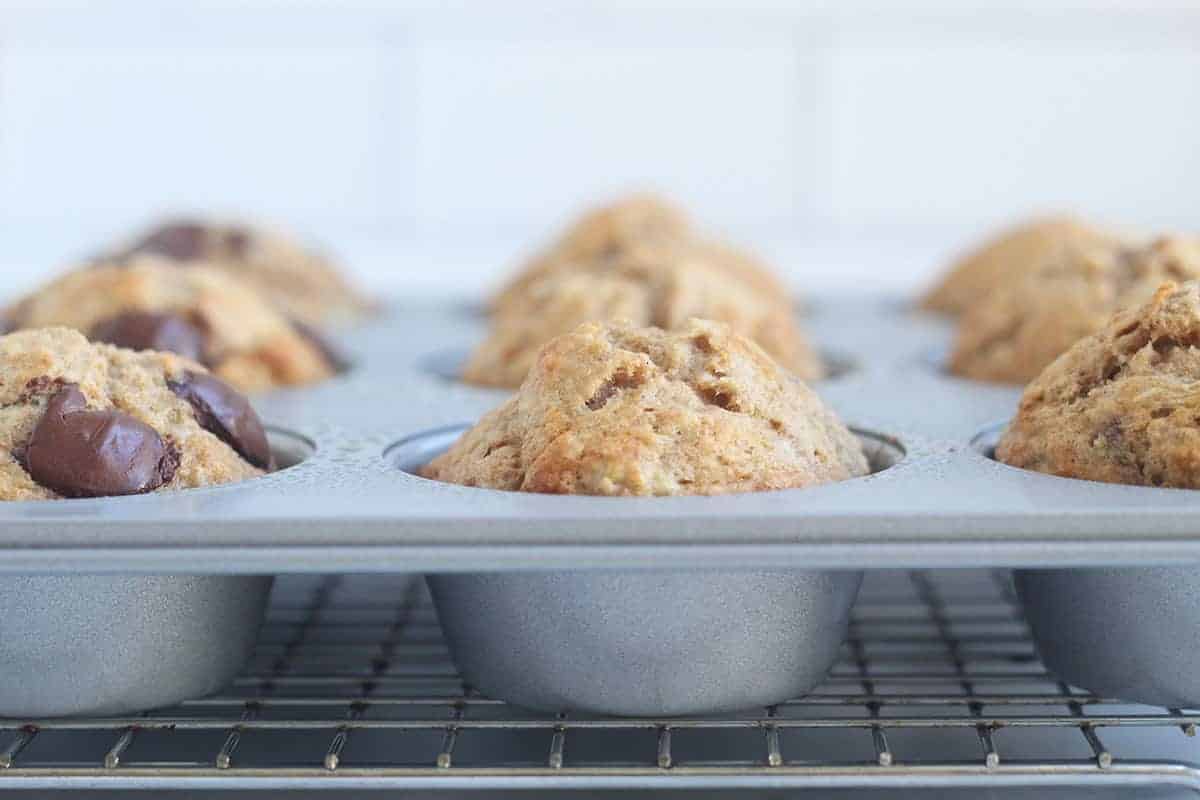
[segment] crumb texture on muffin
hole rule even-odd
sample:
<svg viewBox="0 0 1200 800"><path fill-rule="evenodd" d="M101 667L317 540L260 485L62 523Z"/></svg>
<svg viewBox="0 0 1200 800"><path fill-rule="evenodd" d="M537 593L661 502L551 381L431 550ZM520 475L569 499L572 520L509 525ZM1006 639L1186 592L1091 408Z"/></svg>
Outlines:
<svg viewBox="0 0 1200 800"><path fill-rule="evenodd" d="M199 404L183 395L177 387L200 379L214 382L201 366L169 353L139 352L89 342L79 333L64 327L20 331L0 337L0 501L138 493L217 485L261 475L270 458L264 459L265 437L258 419L223 383L215 387L217 398L229 406ZM144 457L148 451L158 453L154 480L129 483L124 491L102 491L88 478L99 474L110 485L129 481L128 475L112 474L130 468L120 460L123 453ZM130 438L143 440L152 447L134 450ZM53 488L35 479L34 474L52 476ZM88 463L87 458L107 458L107 464Z"/></svg>
<svg viewBox="0 0 1200 800"><path fill-rule="evenodd" d="M1113 245L1117 239L1114 235L1098 229L1070 216L1053 216L1035 219L1000 233L954 263L938 284L923 297L922 306L929 310L955 315L963 313L988 297L991 293L1014 283L1068 246L1092 247Z"/></svg>
<svg viewBox="0 0 1200 800"><path fill-rule="evenodd" d="M1026 383L1082 337L1098 331L1116 310L1144 303L1165 280L1182 281L1200 278L1200 242L1186 237L1164 237L1144 245L1128 246L1115 243L1067 246L1042 265L1009 286L996 290L974 304L960 318L949 365L950 372L971 379L1009 383Z"/></svg>
<svg viewBox="0 0 1200 800"><path fill-rule="evenodd" d="M141 234L133 241L119 248L112 260L123 261L135 255L147 255L186 264L195 263L223 271L252 286L288 317L313 326L349 323L373 312L375 306L355 289L328 258L272 229L240 223L200 219L168 219Z"/></svg>
<svg viewBox="0 0 1200 800"><path fill-rule="evenodd" d="M195 266L183 269L164 259L142 256L123 264L101 264L72 271L20 301L9 312L9 323L12 328L71 327L94 339L135 349L172 350L205 363L212 371L242 391L253 392L320 381L334 375L335 368L317 341L297 328L248 285L213 267Z"/></svg>
<svg viewBox="0 0 1200 800"><path fill-rule="evenodd" d="M590 210L578 218L547 248L533 257L492 299L492 310L498 312L521 304L526 291L531 285L557 272L571 270L575 265L618 255L631 247L648 242L685 240L691 236L691 226L684 212L653 193L633 193L613 203Z"/></svg>
<svg viewBox="0 0 1200 800"><path fill-rule="evenodd" d="M1164 283L1147 303L1118 312L1101 330L1077 342L1025 389L1017 414L996 448L996 457L1007 464L1061 476L1115 483L1200 489L1200 283L1193 281L1180 285Z"/></svg>
<svg viewBox="0 0 1200 800"><path fill-rule="evenodd" d="M671 331L619 323L587 323L545 345L519 391L467 432L447 451L424 468L425 477L472 486L532 492L603 495L703 495L810 486L866 474L869 468L858 441L812 391L755 345L724 324L691 319Z"/></svg>
<svg viewBox="0 0 1200 800"><path fill-rule="evenodd" d="M658 244L688 245L688 250L707 264L782 302L788 302L789 290L769 267L748 251L698 234L684 211L653 193L633 193L615 202L592 210L579 217L548 248L536 255L493 297L492 310L498 314L525 306L526 294L531 286L554 274L602 268L606 264L619 263L618 257L637 247Z"/></svg>
<svg viewBox="0 0 1200 800"><path fill-rule="evenodd" d="M469 358L462 376L468 382L486 386L513 387L520 385L542 346L553 338L571 331L583 322L622 319L638 325L674 329L693 316L724 322L741 334L756 341L784 366L806 380L822 377L821 362L794 319L785 295L765 293L714 262L709 247L688 242L641 243L611 256L576 265L573 269L553 272L526 285L519 301L496 309L488 336Z"/></svg>

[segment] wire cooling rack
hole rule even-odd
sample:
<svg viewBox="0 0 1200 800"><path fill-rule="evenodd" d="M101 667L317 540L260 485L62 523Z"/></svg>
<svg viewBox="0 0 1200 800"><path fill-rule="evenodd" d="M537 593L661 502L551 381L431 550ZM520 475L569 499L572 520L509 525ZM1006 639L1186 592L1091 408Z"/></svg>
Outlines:
<svg viewBox="0 0 1200 800"><path fill-rule="evenodd" d="M968 790L995 785L1166 785L1200 790L1200 777L1189 759L1166 760L1133 753L1149 728L1189 753L1200 713L1118 704L1063 685L1040 666L1004 572L869 572L842 657L827 681L811 696L746 713L677 719L617 719L523 711L478 695L458 679L421 581L401 576L286 577L279 580L261 643L245 673L224 694L137 717L81 720L0 721L0 788L487 788L639 788L960 786Z"/></svg>

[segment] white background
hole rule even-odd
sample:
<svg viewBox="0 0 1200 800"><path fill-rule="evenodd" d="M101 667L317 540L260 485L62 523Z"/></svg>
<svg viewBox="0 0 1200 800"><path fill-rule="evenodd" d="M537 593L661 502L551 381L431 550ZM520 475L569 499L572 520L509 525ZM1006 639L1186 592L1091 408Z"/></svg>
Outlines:
<svg viewBox="0 0 1200 800"><path fill-rule="evenodd" d="M656 187L676 196L711 226L764 251L799 290L918 288L960 246L997 223L1037 209L1071 209L1130 226L1200 230L1200 7L1195 3L1077 2L613 2L191 2L0 2L0 292L28 286L162 210L241 212L278 221L338 250L361 280L391 294L479 292L580 204L631 187Z"/></svg>

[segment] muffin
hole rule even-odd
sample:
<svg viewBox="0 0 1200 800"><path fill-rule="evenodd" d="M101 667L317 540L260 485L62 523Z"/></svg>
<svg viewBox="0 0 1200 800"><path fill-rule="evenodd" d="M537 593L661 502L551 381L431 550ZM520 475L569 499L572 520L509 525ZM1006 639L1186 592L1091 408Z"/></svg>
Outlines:
<svg viewBox="0 0 1200 800"><path fill-rule="evenodd" d="M602 495L703 495L803 487L865 475L869 468L859 443L810 389L729 325L692 319L669 331L622 322L587 323L545 345L519 391L423 469L425 477L466 485L527 492Z"/></svg>
<svg viewBox="0 0 1200 800"><path fill-rule="evenodd" d="M1040 374L1025 390L1017 414L996 448L996 458L1010 465L1060 476L1114 483L1200 489L1200 366L1200 284L1191 281L1182 284L1164 283L1145 304L1122 309L1097 331L1079 341Z"/></svg>
<svg viewBox="0 0 1200 800"><path fill-rule="evenodd" d="M0 487L0 501L126 495L216 485L258 476L271 467L271 454L262 424L245 398L196 363L170 353L140 352L89 342L79 333L64 327L19 331L0 337Z"/></svg>
<svg viewBox="0 0 1200 800"><path fill-rule="evenodd" d="M1069 216L1059 216L1035 219L1003 232L955 262L940 283L922 299L924 309L955 315L963 313L985 300L994 292L1011 285L1068 246L1104 246L1116 244L1116 237Z"/></svg>
<svg viewBox="0 0 1200 800"><path fill-rule="evenodd" d="M638 193L586 213L576 221L546 250L533 258L492 300L492 311L498 313L523 307L529 287L554 274L584 270L594 270L598 264L611 264L619 256L640 245L669 243L676 244L689 243L705 262L783 302L787 302L788 290L770 270L752 255L730 245L697 236L683 211L652 194Z"/></svg>
<svg viewBox="0 0 1200 800"><path fill-rule="evenodd" d="M471 355L463 370L463 380L477 385L512 388L520 385L542 346L555 337L570 332L583 322L625 319L637 325L676 329L693 316L726 322L738 333L756 341L784 366L806 380L822 377L823 371L819 358L797 325L790 307L731 275L686 243L661 242L634 246L623 252L568 271L552 273L526 286L520 301L496 311L488 336Z"/></svg>
<svg viewBox="0 0 1200 800"><path fill-rule="evenodd" d="M145 232L110 258L102 260L121 262L140 254L182 264L197 264L223 271L254 287L283 314L306 325L321 326L351 323L372 313L374 305L355 290L327 258L271 230L239 224L193 219L167 220Z"/></svg>
<svg viewBox="0 0 1200 800"><path fill-rule="evenodd" d="M1076 341L1100 329L1116 310L1145 302L1163 281L1200 278L1200 244L1196 240L1166 237L1141 246L1095 245L1072 245L1007 288L994 290L990 295L976 302L961 316L949 365L951 373L978 380L1012 383L1027 383Z"/></svg>
<svg viewBox="0 0 1200 800"><path fill-rule="evenodd" d="M123 265L97 265L68 273L19 302L8 311L8 323L12 329L63 326L77 329L92 339L134 349L168 350L202 363L240 391L255 392L324 380L334 374L337 366L321 343L293 324L252 289L217 267L197 266L182 271L169 261L142 257Z"/></svg>

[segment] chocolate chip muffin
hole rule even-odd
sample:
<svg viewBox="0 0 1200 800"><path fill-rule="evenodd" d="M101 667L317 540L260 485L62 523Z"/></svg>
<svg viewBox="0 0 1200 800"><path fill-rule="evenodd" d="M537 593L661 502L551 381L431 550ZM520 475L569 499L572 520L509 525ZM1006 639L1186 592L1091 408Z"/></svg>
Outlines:
<svg viewBox="0 0 1200 800"><path fill-rule="evenodd" d="M222 484L261 475L273 465L264 427L245 398L196 363L169 353L139 352L89 342L79 333L64 327L20 331L0 338L0 501L128 495Z"/></svg>
<svg viewBox="0 0 1200 800"><path fill-rule="evenodd" d="M684 212L654 194L638 193L586 213L576 221L546 250L533 258L493 299L492 308L495 313L517 310L524 306L531 286L554 274L578 271L594 271L599 266L613 263L623 254L642 245L669 243L675 245L689 243L697 257L783 303L788 302L788 290L769 268L750 253L721 242L699 237Z"/></svg>
<svg viewBox="0 0 1200 800"><path fill-rule="evenodd" d="M929 310L958 315L986 300L993 292L1018 282L1025 274L1057 256L1066 247L1112 246L1116 244L1117 237L1069 216L1059 216L1035 219L1003 232L955 262L940 283L923 298L922 306Z"/></svg>
<svg viewBox="0 0 1200 800"><path fill-rule="evenodd" d="M147 231L106 260L120 262L141 254L184 265L201 265L226 272L258 290L281 312L294 320L310 326L321 326L352 323L372 313L374 305L354 289L327 258L272 230L240 224L193 219L168 220Z"/></svg>
<svg viewBox="0 0 1200 800"><path fill-rule="evenodd" d="M996 449L996 458L1010 465L1061 476L1115 483L1200 489L1200 342L1200 284L1193 281L1178 285L1166 282L1147 303L1121 310L1098 331L1080 340L1026 387L1017 414Z"/></svg>
<svg viewBox="0 0 1200 800"><path fill-rule="evenodd" d="M133 349L168 350L198 361L241 391L254 392L318 381L333 376L337 366L322 344L274 309L256 291L219 269L198 265L182 271L169 261L141 256L124 265L98 265L70 272L17 303L7 314L11 329L62 326L73 328L96 340Z"/></svg>
<svg viewBox="0 0 1200 800"><path fill-rule="evenodd" d="M680 328L691 316L726 322L737 332L756 341L785 367L808 380L823 375L821 363L795 321L791 307L733 277L687 243L663 242L635 245L622 252L571 270L549 274L525 287L522 301L496 311L488 337L472 354L463 371L463 380L477 385L512 388L520 385L543 344L585 322L624 319L638 325L651 325L667 329Z"/></svg>
<svg viewBox="0 0 1200 800"><path fill-rule="evenodd" d="M426 477L466 485L527 492L604 495L704 495L804 487L867 474L868 465L858 441L812 391L754 344L723 324L692 319L672 331L620 323L587 323L545 345L519 391L422 470Z"/></svg>
<svg viewBox="0 0 1200 800"><path fill-rule="evenodd" d="M1025 384L1079 339L1100 329L1116 310L1145 302L1163 281L1200 278L1200 241L1166 236L1146 245L1130 246L1116 244L1068 245L1059 255L1007 288L999 289L977 302L961 317L949 366L953 373L972 379Z"/></svg>

